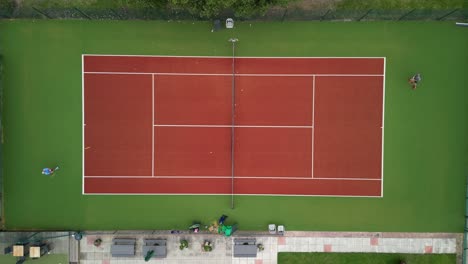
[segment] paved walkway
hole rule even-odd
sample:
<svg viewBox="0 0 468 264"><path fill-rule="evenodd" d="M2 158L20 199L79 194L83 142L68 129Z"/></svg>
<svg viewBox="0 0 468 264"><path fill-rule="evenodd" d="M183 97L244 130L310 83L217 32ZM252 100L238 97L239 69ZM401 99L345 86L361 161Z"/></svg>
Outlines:
<svg viewBox="0 0 468 264"><path fill-rule="evenodd" d="M265 232L236 232L235 237L226 238L222 236L207 233L193 234L180 234L174 235L167 231L142 232L120 231L116 233L102 232L88 233L80 243L80 264L141 264L145 263L184 264L276 264L278 252L367 252L390 253L408 253L427 254L450 253L459 255L457 262L461 264L462 234L430 233L378 233L356 232L296 232L292 231L286 232L284 236L272 236ZM258 244L263 244L265 249L257 254L257 258L234 258L232 249L233 239L243 237L256 238ZM143 238L160 238L167 239L167 259L153 259L148 262L144 262L142 252ZM136 256L131 258L112 258L110 254L111 241L115 237L137 238ZM208 253L202 252L201 246L204 240L209 240L214 243L213 251ZM189 249L179 250L180 239L187 239L189 243ZM92 242L97 238L101 238L103 241L100 247L95 247Z"/></svg>

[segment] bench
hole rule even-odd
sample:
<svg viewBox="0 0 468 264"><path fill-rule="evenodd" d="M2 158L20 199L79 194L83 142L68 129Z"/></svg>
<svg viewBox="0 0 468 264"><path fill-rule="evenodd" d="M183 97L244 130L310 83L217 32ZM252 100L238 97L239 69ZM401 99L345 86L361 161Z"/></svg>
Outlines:
<svg viewBox="0 0 468 264"><path fill-rule="evenodd" d="M166 241L165 239L144 239L143 252L143 256L146 256L148 252L152 250L154 251L154 255L152 255L156 258L166 258L167 254L167 250Z"/></svg>
<svg viewBox="0 0 468 264"><path fill-rule="evenodd" d="M111 253L112 257L131 257L135 256L135 251L136 239L122 238L114 238L111 247Z"/></svg>
<svg viewBox="0 0 468 264"><path fill-rule="evenodd" d="M256 239L254 238L248 238L244 239L240 238L236 238L235 240L234 238L234 257L249 257L254 258L257 256L257 252Z"/></svg>

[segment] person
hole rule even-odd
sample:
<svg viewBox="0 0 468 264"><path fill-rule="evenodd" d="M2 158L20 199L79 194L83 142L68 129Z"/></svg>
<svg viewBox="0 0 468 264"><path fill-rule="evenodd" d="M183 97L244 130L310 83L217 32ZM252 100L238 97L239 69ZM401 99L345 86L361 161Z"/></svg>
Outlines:
<svg viewBox="0 0 468 264"><path fill-rule="evenodd" d="M194 233L198 233L199 232L200 224L198 224L196 223L189 227L189 230Z"/></svg>
<svg viewBox="0 0 468 264"><path fill-rule="evenodd" d="M416 74L409 79L409 83L412 85L412 89L415 90L417 88L417 84L422 80L420 73L418 73Z"/></svg>
<svg viewBox="0 0 468 264"><path fill-rule="evenodd" d="M218 221L219 225L223 225L225 220L226 220L228 216L223 214L219 219Z"/></svg>
<svg viewBox="0 0 468 264"><path fill-rule="evenodd" d="M59 169L59 167L57 166L54 168L45 168L42 170L42 174L47 175L45 176L52 175L56 172L55 171Z"/></svg>

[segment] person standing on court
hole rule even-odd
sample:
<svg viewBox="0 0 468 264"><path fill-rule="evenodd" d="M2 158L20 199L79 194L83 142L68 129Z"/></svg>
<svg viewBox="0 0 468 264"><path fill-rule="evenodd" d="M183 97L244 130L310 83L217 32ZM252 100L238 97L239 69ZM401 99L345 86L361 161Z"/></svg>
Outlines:
<svg viewBox="0 0 468 264"><path fill-rule="evenodd" d="M409 79L409 83L412 85L412 89L414 90L416 89L418 84L422 79L420 73L418 73L416 74Z"/></svg>
<svg viewBox="0 0 468 264"><path fill-rule="evenodd" d="M56 172L55 171L59 169L59 167L57 166L54 168L45 168L42 170L42 174L46 175L47 176L52 175Z"/></svg>

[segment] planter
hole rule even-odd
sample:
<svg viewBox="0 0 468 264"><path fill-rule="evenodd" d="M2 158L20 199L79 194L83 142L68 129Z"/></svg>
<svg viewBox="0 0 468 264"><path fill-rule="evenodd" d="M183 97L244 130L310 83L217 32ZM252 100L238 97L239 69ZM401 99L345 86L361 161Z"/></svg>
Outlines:
<svg viewBox="0 0 468 264"><path fill-rule="evenodd" d="M95 245L93 246L99 247L102 243L102 239L98 238L95 240L94 240L93 244Z"/></svg>
<svg viewBox="0 0 468 264"><path fill-rule="evenodd" d="M185 240L181 240L180 243L180 247L179 245L180 250L182 250L189 247L187 246L189 245L187 240L183 239Z"/></svg>
<svg viewBox="0 0 468 264"><path fill-rule="evenodd" d="M257 246L259 252L260 250L260 252L264 250L264 248L263 244L258 244Z"/></svg>
<svg viewBox="0 0 468 264"><path fill-rule="evenodd" d="M203 246L201 248L203 252L209 252L213 250L213 244L209 241L205 241L202 245Z"/></svg>

